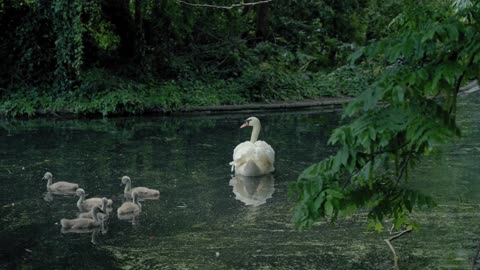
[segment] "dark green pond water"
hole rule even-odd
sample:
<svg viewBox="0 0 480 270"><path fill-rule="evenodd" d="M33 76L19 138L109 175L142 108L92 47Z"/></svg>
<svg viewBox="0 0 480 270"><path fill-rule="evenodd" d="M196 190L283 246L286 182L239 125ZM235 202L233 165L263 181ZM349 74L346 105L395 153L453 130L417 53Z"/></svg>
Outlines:
<svg viewBox="0 0 480 270"><path fill-rule="evenodd" d="M256 113L264 125L259 138L271 143L276 152L276 171L272 176L261 179L232 179L229 166L234 146L250 137L250 130L240 129L241 121L252 114L194 117L150 117L101 120L68 120L44 119L25 121L0 121L0 268L15 269L391 269L393 257L384 241L388 233L379 234L366 229L365 215L361 213L335 224L319 223L310 230L297 232L291 222L291 202L288 198L289 185L306 166L333 153L334 149L326 148L326 139L339 120L339 112L298 111L267 114ZM400 255L400 265L406 269L468 269L480 239L480 162L480 98L471 98L460 103L460 122L465 136L442 147L425 159L411 176L411 184L433 195L439 205L435 210L415 212L414 216L422 226L422 230L405 236L393 242ZM160 200L143 201L143 210L134 223L111 216L104 231L62 234L59 223L60 218L74 218L77 214L76 197L46 195L46 181L41 179L46 171L52 172L56 181L69 181L78 183L90 197L106 196L114 200L114 210L121 205L123 193L119 178L125 174L132 178L133 186L145 186L161 190Z"/></svg>

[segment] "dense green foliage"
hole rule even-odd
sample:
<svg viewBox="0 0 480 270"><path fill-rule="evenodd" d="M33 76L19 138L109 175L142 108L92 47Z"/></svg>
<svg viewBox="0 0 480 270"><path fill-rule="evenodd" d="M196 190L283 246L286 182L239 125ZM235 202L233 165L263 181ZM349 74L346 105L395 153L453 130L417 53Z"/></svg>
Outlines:
<svg viewBox="0 0 480 270"><path fill-rule="evenodd" d="M329 144L339 147L336 154L306 169L292 186L292 191L296 194L295 221L301 227L308 226L322 218L334 220L340 215L347 215L359 208L367 210L370 224L380 231L387 220L397 227L419 228L410 214L415 207L430 207L435 204L430 196L408 188L408 171L420 158L433 150L435 146L459 134L455 119L457 94L461 85L470 80L479 77L480 47L480 6L469 1L456 1L452 4L444 1L407 1L403 12L390 23L391 35L358 50L351 58L352 63L364 62L378 64L378 78L368 90L364 92L346 108L343 119L349 122L336 129L330 138Z"/></svg>
<svg viewBox="0 0 480 270"><path fill-rule="evenodd" d="M133 113L152 108L168 111L191 105L216 104L235 104L249 102L302 99L328 95L340 96L357 95L373 80L370 72L355 72L348 68L336 69L345 65L347 57L356 45L385 35L384 25L398 14L399 3L390 0L334 1L328 0L296 1L277 1L256 5L243 5L230 9L192 6L188 4L212 4L207 1L182 2L173 0L99 0L77 1L43 0L0 0L0 22L4 34L0 36L0 113L10 115L30 115L40 112L100 113L105 115L126 112ZM232 0L218 2L218 5L228 6L241 3Z"/></svg>
<svg viewBox="0 0 480 270"><path fill-rule="evenodd" d="M137 82L110 74L102 70L94 69L83 73L80 78L82 82L75 91L60 92L52 95L51 88L43 86L33 87L27 89L15 86L9 88L0 104L0 112L11 116L60 113L77 114L101 114L105 116L125 113L134 114L149 111L171 112L186 109L191 106L237 104L261 101L289 101L322 96L352 96L364 90L372 79L370 74L359 69L351 68L344 68L330 73L320 73L315 76L309 76L301 73L285 74L274 71L266 72L248 73L243 77L236 79L218 79L207 81L200 80L194 81L186 80L157 82L153 81Z"/></svg>

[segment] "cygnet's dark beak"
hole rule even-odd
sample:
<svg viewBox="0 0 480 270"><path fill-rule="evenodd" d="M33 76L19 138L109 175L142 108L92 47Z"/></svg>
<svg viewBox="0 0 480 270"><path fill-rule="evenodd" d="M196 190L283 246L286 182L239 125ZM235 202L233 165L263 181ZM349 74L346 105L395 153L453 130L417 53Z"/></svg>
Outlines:
<svg viewBox="0 0 480 270"><path fill-rule="evenodd" d="M100 208L98 208L100 214L101 213L106 213Z"/></svg>

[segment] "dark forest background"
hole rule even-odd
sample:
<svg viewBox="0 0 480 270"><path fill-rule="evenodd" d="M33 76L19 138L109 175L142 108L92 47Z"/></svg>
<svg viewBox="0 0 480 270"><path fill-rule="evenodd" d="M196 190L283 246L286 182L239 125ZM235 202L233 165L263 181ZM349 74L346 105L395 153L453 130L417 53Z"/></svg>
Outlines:
<svg viewBox="0 0 480 270"><path fill-rule="evenodd" d="M0 24L2 28L0 39L0 96L3 101L0 111L7 114L33 114L44 111L91 113L140 112L153 106L168 111L192 105L239 104L249 102L268 102L278 100L298 100L323 96L352 96L362 91L373 78L368 66L360 69L345 66L347 57L358 46L383 37L394 31L387 26L402 10L403 1L377 0L280 0L241 3L230 0L223 1L129 0L0 0Z"/></svg>

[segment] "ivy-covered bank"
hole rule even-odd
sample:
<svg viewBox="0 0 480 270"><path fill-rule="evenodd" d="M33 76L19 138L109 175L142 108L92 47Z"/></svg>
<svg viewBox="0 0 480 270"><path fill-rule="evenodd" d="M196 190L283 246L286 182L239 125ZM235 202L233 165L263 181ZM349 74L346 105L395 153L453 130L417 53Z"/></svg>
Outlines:
<svg viewBox="0 0 480 270"><path fill-rule="evenodd" d="M84 79L76 90L57 93L50 93L48 86L27 88L8 89L0 101L0 114L6 116L32 116L42 114L61 114L98 115L139 114L153 111L166 113L186 110L194 106L232 105L261 102L265 103L283 101L294 101L327 97L351 97L363 91L371 80L372 76L362 70L350 68L342 68L329 73L301 74L283 74L276 72L258 72L237 79L219 80L173 81L163 82L139 82L110 75L101 70L93 70L87 73Z"/></svg>

